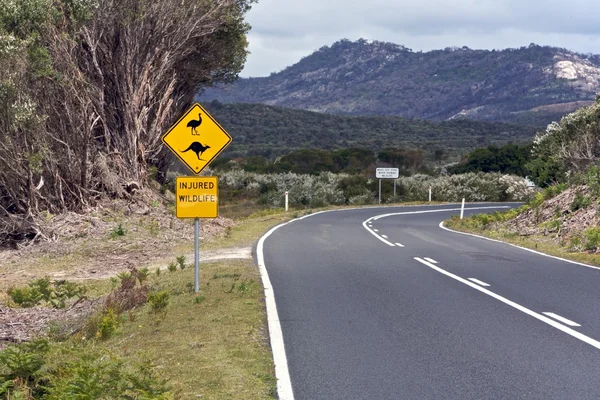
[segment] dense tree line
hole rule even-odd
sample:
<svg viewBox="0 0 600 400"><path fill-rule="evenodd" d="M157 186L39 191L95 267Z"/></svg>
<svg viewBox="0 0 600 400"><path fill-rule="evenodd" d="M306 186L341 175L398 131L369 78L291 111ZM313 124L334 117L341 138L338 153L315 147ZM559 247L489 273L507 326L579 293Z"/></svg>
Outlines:
<svg viewBox="0 0 600 400"><path fill-rule="evenodd" d="M262 156L272 160L298 149L311 148L330 150L355 147L369 149L378 152L387 147L419 149L424 151L426 158L434 160L436 151L443 152L445 158L456 161L464 152L487 145L503 145L511 141L518 143L530 142L535 135L537 129L525 126L464 120L457 120L437 122L387 116L355 117L334 115L255 104L222 104L218 102L202 103L207 109L232 136L233 141L223 154L232 158L252 156Z"/></svg>
<svg viewBox="0 0 600 400"><path fill-rule="evenodd" d="M495 146L491 146L474 150L473 152L469 153L465 161L448 169L448 173L459 174L471 172L498 172L521 176L525 177L531 173L527 165L531 160L531 153L533 144L521 145L516 145L511 143L501 147Z"/></svg>
<svg viewBox="0 0 600 400"><path fill-rule="evenodd" d="M417 172L431 172L427 164L422 150L396 148L386 148L376 154L373 150L362 148L347 148L330 151L319 149L304 149L293 151L272 161L262 156L254 156L233 159L226 157L221 157L210 166L216 170L225 171L238 168L248 172L263 173L281 173L290 172L300 174L309 174L316 175L322 172L326 172L354 174L374 174L374 169L378 166L396 167L400 169L401 175L408 176Z"/></svg>
<svg viewBox="0 0 600 400"><path fill-rule="evenodd" d="M249 28L243 18L253 0L121 0L20 0L1 2L0 11L0 241L8 237L41 234L34 221L41 211L57 212L80 209L103 196L126 196L129 189L145 185L148 164L163 166L164 147L160 141L161 134L191 103L201 88L214 82L234 80L242 67L247 53L246 33Z"/></svg>

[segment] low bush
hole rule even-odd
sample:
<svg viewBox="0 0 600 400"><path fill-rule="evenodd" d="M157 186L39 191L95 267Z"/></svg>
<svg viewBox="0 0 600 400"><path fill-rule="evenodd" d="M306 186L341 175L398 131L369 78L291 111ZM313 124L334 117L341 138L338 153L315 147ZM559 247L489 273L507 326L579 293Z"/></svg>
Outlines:
<svg viewBox="0 0 600 400"><path fill-rule="evenodd" d="M254 199L260 203L277 209L284 206L284 192L288 191L290 207L320 207L328 205L355 204L369 204L376 201L378 193L378 180L359 175L337 174L323 172L318 175L301 175L292 173L278 174L258 174L235 169L220 173L220 184L225 192L235 193L236 198ZM466 173L468 174L434 177L426 175L415 175L411 177L403 177L397 180L397 198L404 201L428 201L428 189L432 188L434 201L460 201L463 197L468 201L527 201L535 192L528 187L524 178L496 173ZM385 184L383 188L383 202L394 201L392 194L392 185Z"/></svg>
<svg viewBox="0 0 600 400"><path fill-rule="evenodd" d="M573 201L570 206L570 208L571 212L575 212L579 210L580 209L584 209L588 207L591 203L591 200L589 196L582 195L581 193L576 193L575 197Z"/></svg>
<svg viewBox="0 0 600 400"><path fill-rule="evenodd" d="M584 233L585 241L584 249L590 251L598 251L600 248L600 227L595 227L587 229Z"/></svg>
<svg viewBox="0 0 600 400"><path fill-rule="evenodd" d="M61 346L61 361L48 359L50 346L47 341L38 340L32 342L9 346L0 353L0 397L7 399L35 399L58 400L85 399L132 399L163 400L172 399L168 382L160 377L149 363L127 363L118 356L83 345Z"/></svg>
<svg viewBox="0 0 600 400"><path fill-rule="evenodd" d="M154 292L150 292L148 296L148 301L151 306L151 310L155 313L164 312L168 305L170 296L168 291L164 290L165 291Z"/></svg>
<svg viewBox="0 0 600 400"><path fill-rule="evenodd" d="M8 289L7 293L14 304L21 307L33 307L39 305L49 305L55 308L64 308L68 300L75 298L80 298L84 296L86 292L86 288L73 282L63 281L56 281L52 282L47 278L40 278L31 282L25 287L13 287Z"/></svg>

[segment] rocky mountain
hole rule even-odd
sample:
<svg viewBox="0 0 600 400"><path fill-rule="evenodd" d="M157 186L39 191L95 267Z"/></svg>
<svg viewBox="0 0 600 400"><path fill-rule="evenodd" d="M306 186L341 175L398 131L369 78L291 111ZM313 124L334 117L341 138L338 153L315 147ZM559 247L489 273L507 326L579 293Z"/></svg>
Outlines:
<svg viewBox="0 0 600 400"><path fill-rule="evenodd" d="M215 99L225 103L260 103L337 114L362 115L392 115L414 118L441 120L461 118L481 120L514 122L540 126L592 101L600 90L600 55L582 55L564 49L534 45L517 49L495 50L474 50L466 47L422 52L416 52L397 44L362 40L355 41L342 40L325 47L302 59L298 63L268 77L241 79L225 89L210 88L199 97L205 102Z"/></svg>

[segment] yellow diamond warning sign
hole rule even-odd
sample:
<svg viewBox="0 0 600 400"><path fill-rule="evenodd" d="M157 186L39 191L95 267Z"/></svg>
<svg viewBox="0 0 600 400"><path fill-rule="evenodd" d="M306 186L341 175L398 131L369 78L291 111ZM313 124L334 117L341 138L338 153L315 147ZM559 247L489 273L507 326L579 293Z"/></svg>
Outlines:
<svg viewBox="0 0 600 400"><path fill-rule="evenodd" d="M218 178L214 176L208 177L176 177L176 214L177 218L216 218L218 215Z"/></svg>
<svg viewBox="0 0 600 400"><path fill-rule="evenodd" d="M163 136L162 140L169 149L174 152L177 157L197 175L208 165L228 146L232 139L230 135L196 102Z"/></svg>

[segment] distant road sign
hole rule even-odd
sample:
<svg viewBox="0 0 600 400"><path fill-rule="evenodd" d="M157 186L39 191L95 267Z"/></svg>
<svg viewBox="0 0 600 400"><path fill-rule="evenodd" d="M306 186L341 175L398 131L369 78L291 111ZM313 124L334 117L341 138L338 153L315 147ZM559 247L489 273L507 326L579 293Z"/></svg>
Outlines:
<svg viewBox="0 0 600 400"><path fill-rule="evenodd" d="M230 143L232 139L230 135L196 102L163 136L162 141L182 162L197 175L216 158Z"/></svg>
<svg viewBox="0 0 600 400"><path fill-rule="evenodd" d="M206 177L176 177L176 214L177 218L214 218L218 217L218 178L214 176Z"/></svg>
<svg viewBox="0 0 600 400"><path fill-rule="evenodd" d="M383 179L397 179L399 176L399 169L397 168L376 168L376 178Z"/></svg>

